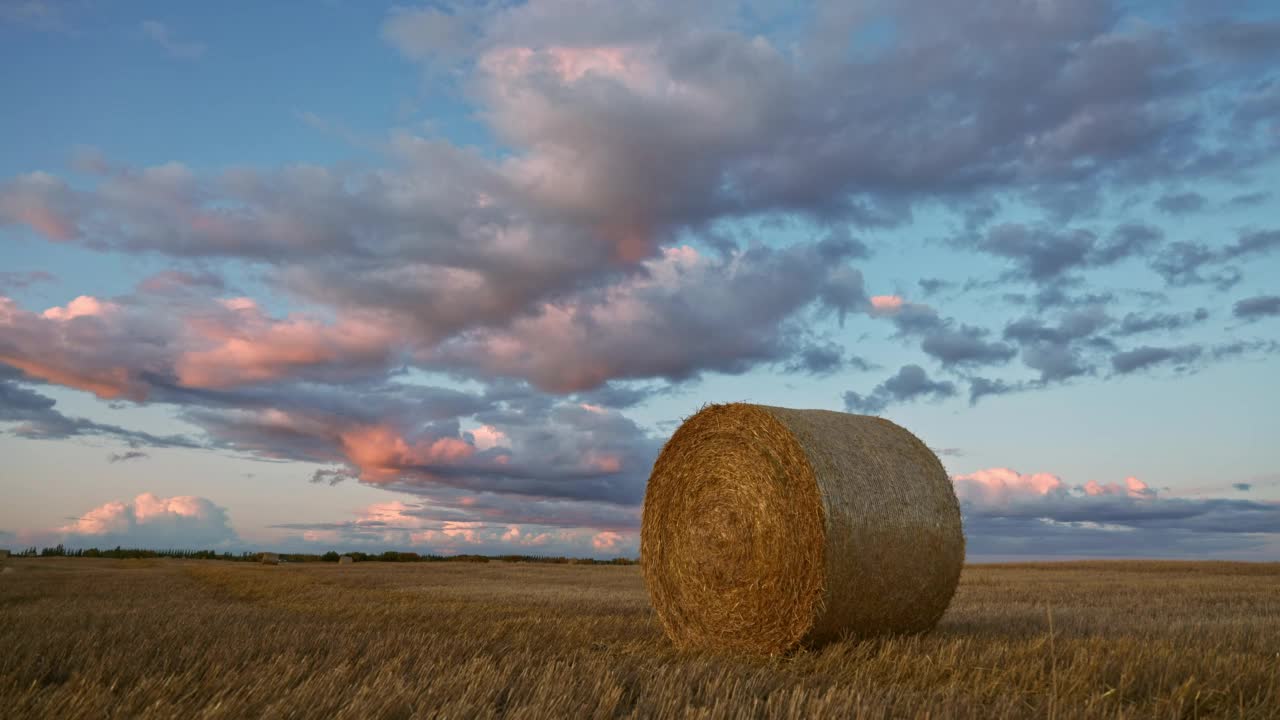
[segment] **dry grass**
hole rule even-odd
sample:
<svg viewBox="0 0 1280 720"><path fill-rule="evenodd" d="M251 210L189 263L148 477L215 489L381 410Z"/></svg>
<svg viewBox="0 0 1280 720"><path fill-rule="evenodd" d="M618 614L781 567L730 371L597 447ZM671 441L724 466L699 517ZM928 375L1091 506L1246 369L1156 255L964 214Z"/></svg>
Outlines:
<svg viewBox="0 0 1280 720"><path fill-rule="evenodd" d="M236 717L587 717L1276 717L1280 706L1280 564L1089 563L967 567L953 603L935 631L926 635L843 642L773 660L675 651L661 632L636 567L491 564L287 564L276 567L206 561L9 559L16 572L0 576L0 717Z"/></svg>

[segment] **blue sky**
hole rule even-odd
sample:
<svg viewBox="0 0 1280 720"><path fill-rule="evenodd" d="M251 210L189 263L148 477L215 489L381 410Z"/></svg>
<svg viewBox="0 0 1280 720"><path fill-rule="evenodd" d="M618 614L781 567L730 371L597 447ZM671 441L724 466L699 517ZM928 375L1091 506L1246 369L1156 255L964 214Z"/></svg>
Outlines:
<svg viewBox="0 0 1280 720"><path fill-rule="evenodd" d="M1280 454L1276 453L1280 244L1280 17L1265 4L990 1L958 11L947 3L709 3L694 12L674 4L556 2L403 5L345 2L196 5L25 1L0 8L0 134L10 139L0 157L0 470L0 544L126 544L634 555L640 502L651 461L676 424L706 402L745 401L883 414L924 438L954 477L974 558L1132 556L1280 559Z"/></svg>

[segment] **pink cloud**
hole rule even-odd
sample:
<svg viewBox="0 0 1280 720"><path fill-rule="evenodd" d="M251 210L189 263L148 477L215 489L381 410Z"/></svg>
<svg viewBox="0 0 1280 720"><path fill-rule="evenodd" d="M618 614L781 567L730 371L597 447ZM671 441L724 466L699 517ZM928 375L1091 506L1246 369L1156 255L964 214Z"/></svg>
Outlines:
<svg viewBox="0 0 1280 720"><path fill-rule="evenodd" d="M297 315L278 320L267 315L250 298L232 298L210 303L197 299L178 302L144 296L122 305L85 295L37 314L20 308L12 299L0 296L0 361L39 379L91 392L103 398L127 397L141 402L147 396L147 384L138 378L144 372L173 377L187 387L224 388L315 373L345 376L385 369L399 340L394 327L369 317L341 317L332 324Z"/></svg>
<svg viewBox="0 0 1280 720"><path fill-rule="evenodd" d="M132 545L140 547L188 547L225 545L239 539L230 525L226 511L206 498L194 496L161 497L151 493L141 493L131 501L112 501L91 509L72 522L54 531L65 541L78 546L100 543Z"/></svg>
<svg viewBox="0 0 1280 720"><path fill-rule="evenodd" d="M35 172L16 177L10 182L0 186L0 221L7 221L28 226L47 238L58 241L69 241L77 238L80 234L75 216L68 210L74 206L72 199L73 193L65 182L47 173Z"/></svg>
<svg viewBox="0 0 1280 720"><path fill-rule="evenodd" d="M1131 476L1126 478L1123 485L1119 483L1111 483L1101 484L1093 480L1086 482L1082 487L1084 493L1089 496L1122 495L1138 498L1154 495L1154 491L1144 482L1135 477Z"/></svg>
<svg viewBox="0 0 1280 720"><path fill-rule="evenodd" d="M958 495L962 501L966 500L986 505L1004 505L1016 500L1047 495L1051 493L1065 493L1069 489L1058 476L1048 473L1021 474L1012 469L997 467L977 471L969 474L955 476L953 480Z"/></svg>
<svg viewBox="0 0 1280 720"><path fill-rule="evenodd" d="M592 539L592 546L598 551L602 552L613 551L617 549L623 538L619 533L608 531L604 531L594 535Z"/></svg>
<svg viewBox="0 0 1280 720"><path fill-rule="evenodd" d="M586 460L587 465L596 470L607 473L615 473L620 472L622 464L620 458L614 454L589 453Z"/></svg>
<svg viewBox="0 0 1280 720"><path fill-rule="evenodd" d="M902 308L904 301L902 297L895 295L878 295L869 297L874 313L884 315L892 314L898 311Z"/></svg>
<svg viewBox="0 0 1280 720"><path fill-rule="evenodd" d="M503 432L490 425L483 425L470 431L473 438L475 447L480 450L487 450L495 447L506 446L509 444L509 440Z"/></svg>
<svg viewBox="0 0 1280 720"><path fill-rule="evenodd" d="M117 340L115 324L118 306L89 296L80 296L63 307L52 307L39 315L22 309L11 298L0 296L0 362L16 368L34 378L90 392L104 399L127 397L138 400L145 396L145 389L134 382L128 362L113 362L111 348Z"/></svg>
<svg viewBox="0 0 1280 720"><path fill-rule="evenodd" d="M70 241L78 236L78 228L70 219L60 215L50 207L38 205L17 207L10 210L13 217L18 221L31 227L48 238L61 241Z"/></svg>
<svg viewBox="0 0 1280 720"><path fill-rule="evenodd" d="M85 317L100 316L118 310L119 306L109 302L103 301L91 296L81 295L71 301L64 307L55 306L47 309L40 315L47 319L64 321L79 317Z"/></svg>
<svg viewBox="0 0 1280 720"><path fill-rule="evenodd" d="M1003 507L1050 497L1061 500L1082 500L1088 498L1122 497L1140 500L1148 500L1157 498L1157 492L1138 478L1129 475L1122 483L1102 483L1092 480L1080 485L1070 485L1056 475L1049 473L1022 474L1009 468L995 467L952 477L959 499L963 502L986 507Z"/></svg>
<svg viewBox="0 0 1280 720"><path fill-rule="evenodd" d="M188 344L202 349L188 349L179 354L174 366L179 382L190 387L219 388L279 379L314 366L363 367L385 363L391 352L393 334L390 328L368 320L347 319L330 326L307 318L294 316L281 320L270 319L250 298L233 298L220 301L228 312L193 318L187 324Z"/></svg>
<svg viewBox="0 0 1280 720"><path fill-rule="evenodd" d="M356 426L339 432L344 455L361 471L361 478L370 482L378 482L393 479L405 470L418 466L457 463L470 457L475 451L474 446L458 438L447 437L410 443L397 431L389 425Z"/></svg>

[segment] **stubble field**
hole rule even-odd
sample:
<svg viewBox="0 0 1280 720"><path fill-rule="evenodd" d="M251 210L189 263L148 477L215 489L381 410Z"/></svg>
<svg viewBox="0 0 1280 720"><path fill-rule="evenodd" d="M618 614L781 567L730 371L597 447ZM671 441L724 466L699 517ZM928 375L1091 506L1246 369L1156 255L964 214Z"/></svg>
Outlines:
<svg viewBox="0 0 1280 720"><path fill-rule="evenodd" d="M951 608L936 631L921 636L850 640L772 660L674 651L649 607L638 567L487 563L253 565L212 561L49 559L9 559L0 580L0 716L18 718L180 717L184 718L759 717L1161 717L1280 717L1280 564L1123 562L968 566Z"/></svg>

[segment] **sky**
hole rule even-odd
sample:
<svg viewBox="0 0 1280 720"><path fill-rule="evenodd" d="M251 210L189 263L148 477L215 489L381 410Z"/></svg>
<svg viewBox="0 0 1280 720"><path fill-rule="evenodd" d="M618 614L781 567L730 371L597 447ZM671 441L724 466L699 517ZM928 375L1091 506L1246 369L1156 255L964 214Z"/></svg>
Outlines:
<svg viewBox="0 0 1280 720"><path fill-rule="evenodd" d="M196 3L5 0L0 18L0 547L68 545L635 557L645 484L654 459L676 425L707 403L741 401L882 415L918 434L940 457L960 498L970 559L1137 557L1280 560L1280 11L1268 2L1045 0L670 3L555 0L400 5L353 1Z"/></svg>

